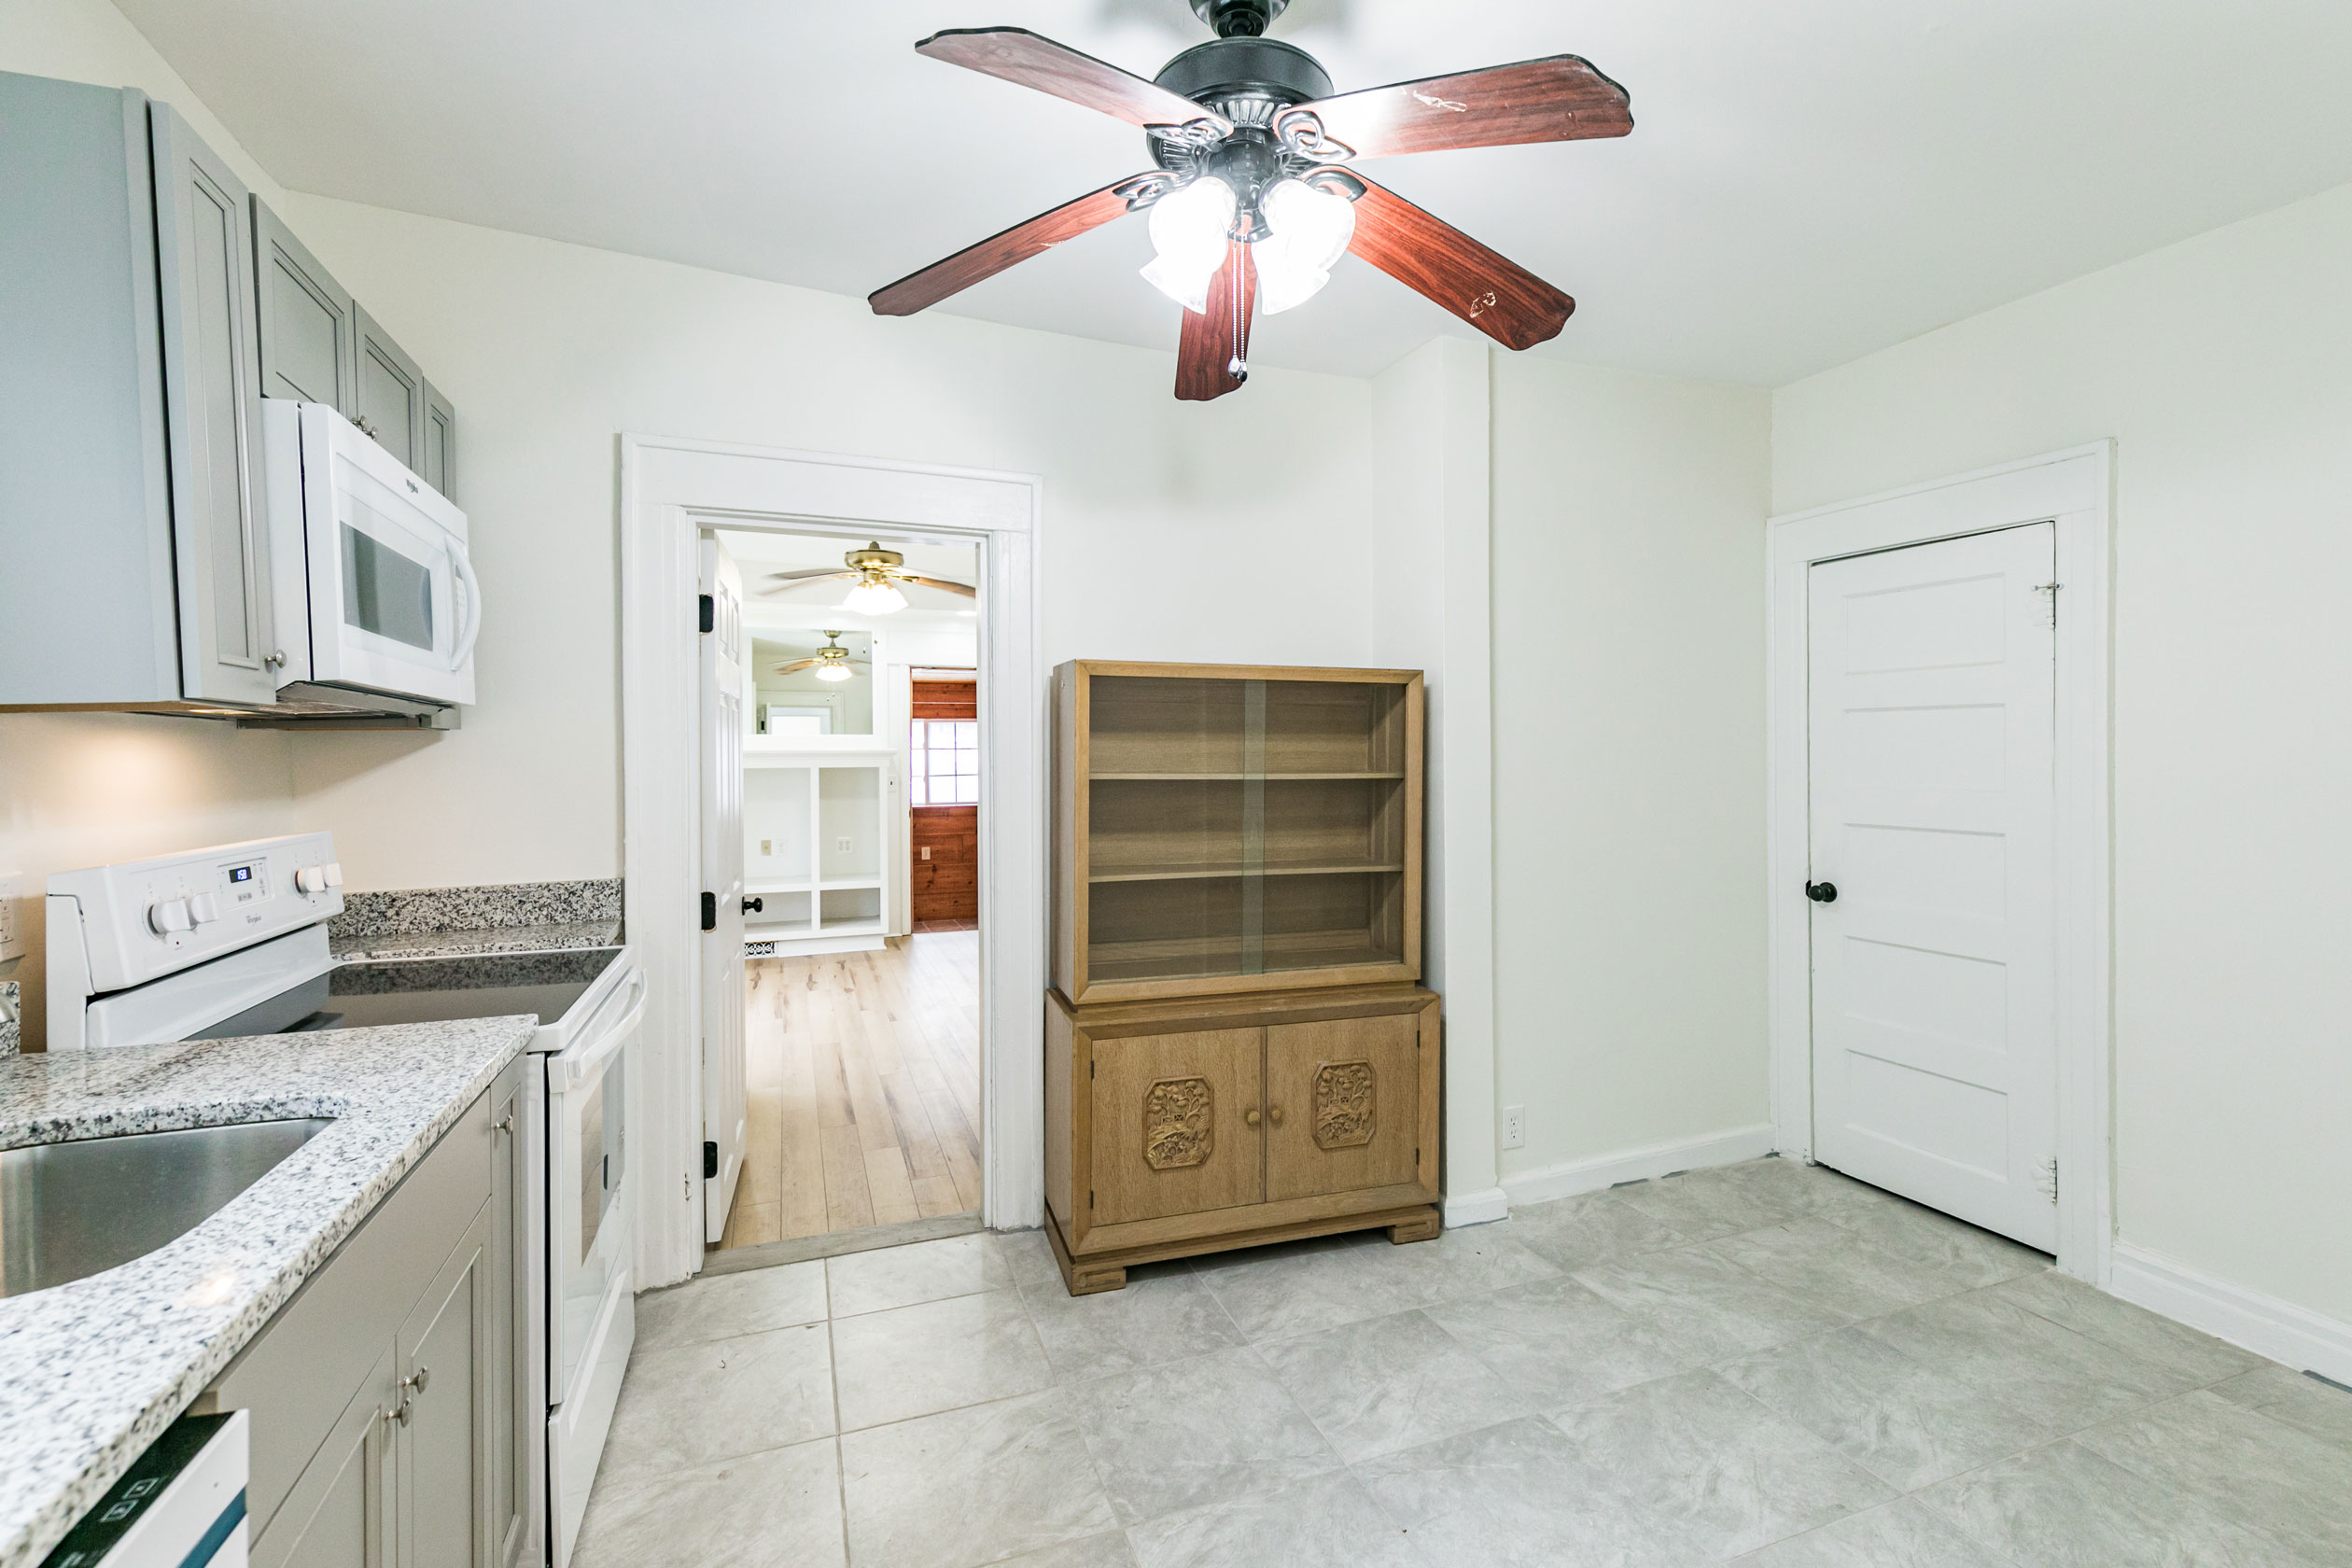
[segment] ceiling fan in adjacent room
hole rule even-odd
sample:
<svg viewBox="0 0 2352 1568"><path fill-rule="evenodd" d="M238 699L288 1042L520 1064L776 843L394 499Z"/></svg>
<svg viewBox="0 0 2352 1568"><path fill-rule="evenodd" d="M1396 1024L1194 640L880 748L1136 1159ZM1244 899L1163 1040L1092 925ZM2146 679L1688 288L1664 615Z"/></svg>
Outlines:
<svg viewBox="0 0 2352 1568"><path fill-rule="evenodd" d="M1062 97L1142 128L1155 166L1014 227L875 292L869 301L877 315L909 315L1113 219L1147 209L1156 256L1142 275L1184 306L1175 396L1185 400L1211 400L1245 382L1253 313L1277 314L1313 297L1342 256L1352 252L1515 351L1556 337L1575 307L1572 298L1360 173L1356 161L1412 152L1619 136L1632 129L1627 92L1578 56L1561 55L1337 95L1324 68L1302 49L1262 35L1290 0L1190 0L1220 36L1178 55L1151 82L1017 27L944 31L917 45L917 52Z"/></svg>
<svg viewBox="0 0 2352 1568"><path fill-rule="evenodd" d="M761 596L770 596L827 581L854 580L854 585L837 608L861 614L886 615L906 609L908 602L899 584L912 583L972 598L976 596L976 590L970 584L922 575L905 570L903 553L881 548L876 541L844 553L844 568L817 568L767 574L770 586L757 590Z"/></svg>
<svg viewBox="0 0 2352 1568"><path fill-rule="evenodd" d="M831 681L840 681L853 679L854 671L851 666L867 665L869 661L857 658L837 641L843 632L837 630L824 630L828 641L814 656L776 666L773 674L788 675L804 670L812 670L815 679Z"/></svg>

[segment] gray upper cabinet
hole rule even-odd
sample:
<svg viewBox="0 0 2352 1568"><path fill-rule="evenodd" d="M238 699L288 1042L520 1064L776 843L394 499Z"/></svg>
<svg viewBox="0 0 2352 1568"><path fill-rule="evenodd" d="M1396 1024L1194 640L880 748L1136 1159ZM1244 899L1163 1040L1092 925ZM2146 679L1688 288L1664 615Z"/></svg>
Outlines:
<svg viewBox="0 0 2352 1568"><path fill-rule="evenodd" d="M254 278L242 185L174 113L134 92L0 73L0 707L78 705L170 709L179 704L269 702L275 690L259 445Z"/></svg>
<svg viewBox="0 0 2352 1568"><path fill-rule="evenodd" d="M259 276L259 354L262 395L329 404L348 417L354 406L357 382L357 329L353 299L287 230L283 222L257 197L252 200L253 245Z"/></svg>
<svg viewBox="0 0 2352 1568"><path fill-rule="evenodd" d="M427 381L425 385L424 462L420 472L428 483L449 499L455 502L455 416L453 404Z"/></svg>
<svg viewBox="0 0 2352 1568"><path fill-rule="evenodd" d="M424 469L425 381L416 364L361 307L354 307L358 335L357 375L353 421L412 469Z"/></svg>

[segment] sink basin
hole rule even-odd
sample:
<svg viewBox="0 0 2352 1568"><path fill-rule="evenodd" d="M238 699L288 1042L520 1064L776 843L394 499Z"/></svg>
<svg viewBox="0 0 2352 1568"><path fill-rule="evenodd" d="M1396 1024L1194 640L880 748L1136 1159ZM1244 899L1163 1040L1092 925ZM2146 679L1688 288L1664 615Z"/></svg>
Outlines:
<svg viewBox="0 0 2352 1568"><path fill-rule="evenodd" d="M223 1207L329 1125L329 1118L301 1118L96 1138L0 1151L0 1296L20 1295L96 1274L148 1253L175 1239Z"/></svg>

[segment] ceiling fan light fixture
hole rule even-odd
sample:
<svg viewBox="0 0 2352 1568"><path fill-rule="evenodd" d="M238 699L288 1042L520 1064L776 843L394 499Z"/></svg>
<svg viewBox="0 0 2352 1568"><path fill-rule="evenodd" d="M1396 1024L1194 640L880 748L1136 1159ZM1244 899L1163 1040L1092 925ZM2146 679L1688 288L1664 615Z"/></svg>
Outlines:
<svg viewBox="0 0 2352 1568"><path fill-rule="evenodd" d="M816 679L831 682L846 681L852 679L854 673L846 661L834 660L819 665L812 671Z"/></svg>
<svg viewBox="0 0 2352 1568"><path fill-rule="evenodd" d="M838 608L846 611L876 616L892 614L906 609L909 602L902 592L886 579L868 579L861 581L851 588Z"/></svg>
<svg viewBox="0 0 2352 1568"><path fill-rule="evenodd" d="M1141 273L1159 290L1194 313L1205 313L1210 284L1225 261L1239 204L1233 189L1221 178L1208 175L1160 198L1150 209L1149 232L1157 256Z"/></svg>
<svg viewBox="0 0 2352 1568"><path fill-rule="evenodd" d="M1253 259L1258 273L1260 308L1269 315L1295 307L1312 298L1329 281L1330 270L1348 250L1355 227L1354 204L1346 196L1311 186L1296 178L1283 178L1267 191L1261 205L1268 235L1252 245Z"/></svg>

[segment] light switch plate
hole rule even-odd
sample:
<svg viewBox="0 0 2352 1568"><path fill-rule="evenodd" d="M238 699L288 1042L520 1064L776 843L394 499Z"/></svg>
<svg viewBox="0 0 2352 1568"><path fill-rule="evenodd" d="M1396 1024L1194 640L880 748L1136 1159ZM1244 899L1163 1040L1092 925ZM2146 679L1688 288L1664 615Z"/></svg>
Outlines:
<svg viewBox="0 0 2352 1568"><path fill-rule="evenodd" d="M34 879L19 873L0 876L0 963L23 957L27 950L26 922L33 918Z"/></svg>
<svg viewBox="0 0 2352 1568"><path fill-rule="evenodd" d="M1507 1106L1504 1108L1501 1147L1508 1151L1523 1148L1525 1141L1525 1108L1521 1106Z"/></svg>

